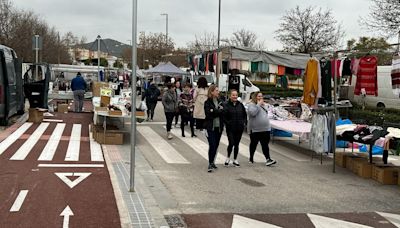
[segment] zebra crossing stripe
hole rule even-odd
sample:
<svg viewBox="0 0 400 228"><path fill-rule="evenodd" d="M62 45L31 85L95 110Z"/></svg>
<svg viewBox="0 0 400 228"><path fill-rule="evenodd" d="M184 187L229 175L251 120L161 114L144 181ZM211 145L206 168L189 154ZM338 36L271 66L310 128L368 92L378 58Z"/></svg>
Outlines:
<svg viewBox="0 0 400 228"><path fill-rule="evenodd" d="M49 125L49 123L41 123L37 129L35 131L28 139L17 151L10 159L11 160L24 160L28 155L32 149L39 140Z"/></svg>
<svg viewBox="0 0 400 228"><path fill-rule="evenodd" d="M21 190L18 195L15 201L14 202L14 203L10 209L10 212L18 212L22 206L23 203L29 191L27 190Z"/></svg>
<svg viewBox="0 0 400 228"><path fill-rule="evenodd" d="M25 123L21 126L4 140L0 143L0 155L3 153L17 140L31 127L33 123Z"/></svg>
<svg viewBox="0 0 400 228"><path fill-rule="evenodd" d="M208 149L209 145L198 138L184 137L179 138L183 141L190 147L195 151L201 156L208 161ZM218 156L218 153L215 162L217 164L223 164L224 162L223 156ZM175 128L176 129L171 129L171 133L175 135L175 136L179 136L181 133L181 131ZM189 135L191 135L187 132L186 130L186 134Z"/></svg>
<svg viewBox="0 0 400 228"><path fill-rule="evenodd" d="M99 143L97 143L94 139L90 130L90 125L89 127L90 145L91 157L91 161L101 162L105 161L104 160L102 152L102 149Z"/></svg>
<svg viewBox="0 0 400 228"><path fill-rule="evenodd" d="M80 124L73 124L73 126L66 155L65 157L65 161L78 161L79 159L80 145L81 135L81 131L82 125Z"/></svg>
<svg viewBox="0 0 400 228"><path fill-rule="evenodd" d="M65 122L60 124L57 124L55 129L50 137L48 142L45 147L38 159L40 161L51 161L53 158L55 154L57 148L62 136L64 130L66 126Z"/></svg>
<svg viewBox="0 0 400 228"><path fill-rule="evenodd" d="M181 155L168 143L160 136L153 130L150 127L146 126L142 126L137 128L138 132L142 135L157 152L167 163L182 164L190 164L190 162L188 161Z"/></svg>
<svg viewBox="0 0 400 228"><path fill-rule="evenodd" d="M247 158L249 157L249 147L242 143L240 143L239 146L239 153L243 156ZM263 163L261 162L266 162L266 160L264 156L258 151L256 151L254 155L254 162L258 162ZM223 135L222 134L220 142L226 145L229 145L229 141L227 136Z"/></svg>

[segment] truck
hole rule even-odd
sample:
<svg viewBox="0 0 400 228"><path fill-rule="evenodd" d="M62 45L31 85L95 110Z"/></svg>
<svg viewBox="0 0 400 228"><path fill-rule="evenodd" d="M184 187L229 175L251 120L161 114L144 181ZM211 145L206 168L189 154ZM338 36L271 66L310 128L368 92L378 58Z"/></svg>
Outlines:
<svg viewBox="0 0 400 228"><path fill-rule="evenodd" d="M25 101L23 91L22 64L14 50L4 45L0 45L0 125L4 126L8 124L10 117L16 114L22 114L24 110Z"/></svg>
<svg viewBox="0 0 400 228"><path fill-rule="evenodd" d="M392 66L378 66L377 71L377 76L378 96L364 95L362 94L358 95L354 95L354 89L356 82L356 77L352 79L352 84L348 88L348 99L352 101L361 105L365 105L370 107L374 107L382 109L385 108L389 108L400 109L400 99L399 95L395 95L393 92L391 80L391 72Z"/></svg>

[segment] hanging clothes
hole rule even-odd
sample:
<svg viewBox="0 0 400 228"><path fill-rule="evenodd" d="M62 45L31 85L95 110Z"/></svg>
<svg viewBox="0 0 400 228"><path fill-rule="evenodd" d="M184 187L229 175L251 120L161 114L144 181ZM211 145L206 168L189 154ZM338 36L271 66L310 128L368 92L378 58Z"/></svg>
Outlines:
<svg viewBox="0 0 400 228"><path fill-rule="evenodd" d="M277 74L278 72L278 66L273 64L269 64L269 73L272 74Z"/></svg>
<svg viewBox="0 0 400 228"><path fill-rule="evenodd" d="M262 62L260 62L259 65L259 72L269 73L269 64Z"/></svg>
<svg viewBox="0 0 400 228"><path fill-rule="evenodd" d="M343 63L342 73L341 76L350 76L352 75L351 64L351 60L347 57L342 61Z"/></svg>
<svg viewBox="0 0 400 228"><path fill-rule="evenodd" d="M288 79L286 75L282 75L284 76L281 76L281 85L283 89L288 89Z"/></svg>
<svg viewBox="0 0 400 228"><path fill-rule="evenodd" d="M377 77L377 61L378 61L377 57L373 56L365 56L360 59L359 70L358 68L357 79L356 84L354 92L355 95L360 95L361 93L361 89L365 88L366 94L367 95L373 95L378 96Z"/></svg>
<svg viewBox="0 0 400 228"><path fill-rule="evenodd" d="M326 115L322 115L314 114L312 119L312 123L310 135L310 149L316 152L317 153L327 153L329 150L329 134L328 121Z"/></svg>
<svg viewBox="0 0 400 228"><path fill-rule="evenodd" d="M257 73L259 70L259 62L251 62L251 73Z"/></svg>
<svg viewBox="0 0 400 228"><path fill-rule="evenodd" d="M285 75L285 67L284 66L280 66L279 64L278 69L278 75L281 75L279 76Z"/></svg>
<svg viewBox="0 0 400 228"><path fill-rule="evenodd" d="M209 54L208 53L204 55L206 56L205 60L205 73L208 74L209 70Z"/></svg>
<svg viewBox="0 0 400 228"><path fill-rule="evenodd" d="M331 62L324 58L320 60L321 78L322 94L322 98L324 98L327 102L332 101L332 83L331 66Z"/></svg>
<svg viewBox="0 0 400 228"><path fill-rule="evenodd" d="M399 96L400 94L400 56L395 56L392 61L392 68L391 72L392 84L393 93L397 96Z"/></svg>
<svg viewBox="0 0 400 228"><path fill-rule="evenodd" d="M353 57L351 64L351 66L352 74L350 77L349 81L349 85L352 85L352 76L353 75L357 75L358 70L359 66L360 59L354 58Z"/></svg>
<svg viewBox="0 0 400 228"><path fill-rule="evenodd" d="M285 69L285 75L296 75L294 73L295 69L287 67Z"/></svg>
<svg viewBox="0 0 400 228"><path fill-rule="evenodd" d="M250 71L250 62L248 61L240 61L240 65L241 64L239 69L245 71Z"/></svg>
<svg viewBox="0 0 400 228"><path fill-rule="evenodd" d="M218 64L218 54L219 53L215 52L213 54L213 60L214 60L213 64L216 65Z"/></svg>
<svg viewBox="0 0 400 228"><path fill-rule="evenodd" d="M294 75L299 76L301 76L303 74L303 70L301 69L294 69Z"/></svg>
<svg viewBox="0 0 400 228"><path fill-rule="evenodd" d="M332 59L331 62L331 67L332 77L336 76L335 75L339 78L341 74L340 70L341 60L337 59ZM335 63L336 65L336 75L335 72Z"/></svg>
<svg viewBox="0 0 400 228"><path fill-rule="evenodd" d="M239 70L241 69L241 61L239 60L235 60L231 59L229 62L229 69L232 70L236 69Z"/></svg>
<svg viewBox="0 0 400 228"><path fill-rule="evenodd" d="M228 74L229 72L229 65L227 61L222 61L222 73L224 74ZM220 57L220 54L219 55Z"/></svg>
<svg viewBox="0 0 400 228"><path fill-rule="evenodd" d="M199 60L199 71L204 72L205 70L205 59L206 57L204 53L201 58Z"/></svg>
<svg viewBox="0 0 400 228"><path fill-rule="evenodd" d="M208 62L209 72L215 72L214 68L215 67L213 66L217 64L214 64L214 55L215 57L214 53L209 53Z"/></svg>
<svg viewBox="0 0 400 228"><path fill-rule="evenodd" d="M315 58L311 58L307 63L305 75L304 87L303 92L303 102L311 106L315 104L317 99L318 93L318 80L319 74L318 76L319 68L318 63L319 63Z"/></svg>

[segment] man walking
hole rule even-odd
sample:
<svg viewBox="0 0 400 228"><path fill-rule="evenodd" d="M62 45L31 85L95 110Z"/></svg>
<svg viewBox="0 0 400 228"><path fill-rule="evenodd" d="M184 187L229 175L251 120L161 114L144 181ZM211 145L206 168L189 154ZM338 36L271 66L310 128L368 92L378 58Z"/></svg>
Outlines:
<svg viewBox="0 0 400 228"><path fill-rule="evenodd" d="M80 72L78 72L76 77L72 80L71 84L71 88L73 92L74 96L75 109L73 110L76 112L82 112L84 96L87 85Z"/></svg>

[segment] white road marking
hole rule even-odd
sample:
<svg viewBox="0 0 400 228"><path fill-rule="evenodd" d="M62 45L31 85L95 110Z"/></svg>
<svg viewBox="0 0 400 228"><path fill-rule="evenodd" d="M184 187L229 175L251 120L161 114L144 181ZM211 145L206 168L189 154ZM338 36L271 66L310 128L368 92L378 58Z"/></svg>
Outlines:
<svg viewBox="0 0 400 228"><path fill-rule="evenodd" d="M240 143L239 146L239 153L243 156L247 158L249 158L249 146L246 145L242 143ZM261 162L266 162L266 160L264 156L258 151L256 151L254 155L254 162L258 162L263 163ZM229 141L227 136L223 135L221 137L221 143L222 143L228 146L229 145ZM231 158L233 158L233 152L232 150Z"/></svg>
<svg viewBox="0 0 400 228"><path fill-rule="evenodd" d="M63 182L71 188L71 189L77 185L89 176L91 175L91 173L83 172L76 172L72 173L55 173L55 175L59 177ZM72 181L67 177L78 177L78 178Z"/></svg>
<svg viewBox="0 0 400 228"><path fill-rule="evenodd" d="M267 223L259 221L241 216L237 215L235 215L234 214L231 228L243 228L247 227L256 228L281 228L281 227Z"/></svg>
<svg viewBox="0 0 400 228"><path fill-rule="evenodd" d="M181 137L179 138L183 141L190 147L205 159L208 161L208 149L209 145L201 140L197 138L192 138L187 131L185 132L188 136L189 135L188 137ZM172 133L177 137L179 137L181 134L181 130L179 130L175 128L176 129L171 129L171 133ZM215 162L217 164L222 164L224 163L224 159L220 156L217 155Z"/></svg>
<svg viewBox="0 0 400 228"><path fill-rule="evenodd" d="M90 145L91 157L91 161L99 162L103 162L104 160L102 152L102 148L101 148L100 144L95 141L92 135L92 131L91 133L90 128L89 126L89 131Z"/></svg>
<svg viewBox="0 0 400 228"><path fill-rule="evenodd" d="M62 123L63 121L64 120L52 119L43 119L43 122L53 122Z"/></svg>
<svg viewBox="0 0 400 228"><path fill-rule="evenodd" d="M33 123L25 123L21 126L4 140L0 143L0 155L5 152L8 148L10 146L17 140L31 127Z"/></svg>
<svg viewBox="0 0 400 228"><path fill-rule="evenodd" d="M11 160L24 160L28 155L32 149L39 140L49 125L49 123L41 123L39 126L31 136L26 141L16 152L10 159Z"/></svg>
<svg viewBox="0 0 400 228"><path fill-rule="evenodd" d="M400 215L398 214L387 213L381 212L375 212L385 218L393 224L394 226L399 227L400 227Z"/></svg>
<svg viewBox="0 0 400 228"><path fill-rule="evenodd" d="M69 222L70 216L73 216L74 215L72 211L69 206L66 206L66 207L60 215L60 216L64 217L63 220L63 228L68 228L69 226Z"/></svg>
<svg viewBox="0 0 400 228"><path fill-rule="evenodd" d="M29 191L27 190L21 190L19 193L10 210L10 212L18 212L20 209Z"/></svg>
<svg viewBox="0 0 400 228"><path fill-rule="evenodd" d="M57 148L62 136L64 130L66 125L65 123L60 123L62 124L57 124L57 125L52 134L49 140L38 159L40 161L51 161L53 158Z"/></svg>
<svg viewBox="0 0 400 228"><path fill-rule="evenodd" d="M38 167L47 168L100 168L104 167L104 164L39 164Z"/></svg>
<svg viewBox="0 0 400 228"><path fill-rule="evenodd" d="M81 131L82 125L80 124L73 124L73 126L69 143L67 151L65 158L65 161L78 161L79 159L80 145L81 135Z"/></svg>
<svg viewBox="0 0 400 228"><path fill-rule="evenodd" d="M160 136L153 130L150 127L146 126L141 127L143 126L137 128L140 134L144 136L144 137L157 152L167 163L182 164L190 164L190 162L188 161L173 148L170 144L165 141L165 139Z"/></svg>
<svg viewBox="0 0 400 228"><path fill-rule="evenodd" d="M339 220L327 217L311 214L307 214L314 226L320 228L334 228L338 227L345 228L372 228L372 227L355 223Z"/></svg>

